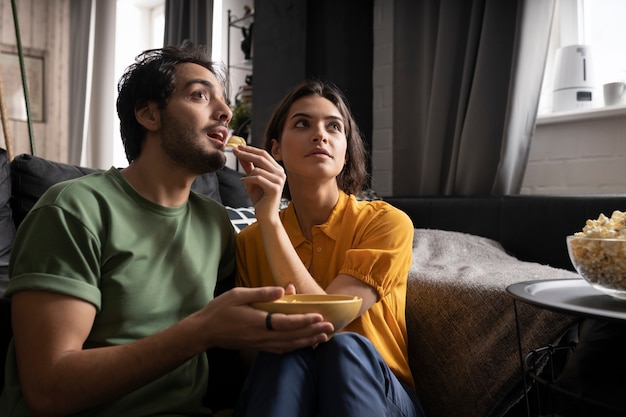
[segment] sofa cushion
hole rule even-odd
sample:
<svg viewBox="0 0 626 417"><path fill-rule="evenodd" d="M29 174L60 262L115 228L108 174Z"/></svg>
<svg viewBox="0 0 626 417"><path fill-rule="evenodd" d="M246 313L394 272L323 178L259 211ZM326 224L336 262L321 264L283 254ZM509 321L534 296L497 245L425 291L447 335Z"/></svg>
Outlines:
<svg viewBox="0 0 626 417"><path fill-rule="evenodd" d="M256 222L254 207L250 207L236 208L225 206L230 220L236 232L238 233L247 226Z"/></svg>
<svg viewBox="0 0 626 417"><path fill-rule="evenodd" d="M51 186L59 182L75 178L95 172L102 172L102 170L56 162L30 155L24 154L14 158L10 165L12 189L11 204L13 212L13 221L17 227L44 192ZM204 194L221 203L220 188L217 175L213 172L198 176L192 185L192 190ZM235 173L240 188L239 193L246 194L238 180L240 176ZM235 201L242 201L241 195L233 197ZM223 176L228 179L228 174ZM229 182L235 182L231 178Z"/></svg>
<svg viewBox="0 0 626 417"><path fill-rule="evenodd" d="M45 191L51 186L59 182L75 178L101 170L76 166L63 163L55 162L27 154L23 154L15 157L11 163L11 169L12 191L11 204L15 225L19 226L24 218Z"/></svg>
<svg viewBox="0 0 626 417"><path fill-rule="evenodd" d="M192 184L192 191L202 194L206 195L218 202L222 203L222 201L218 179L215 173L211 172L212 173L206 173L197 177Z"/></svg>
<svg viewBox="0 0 626 417"><path fill-rule="evenodd" d="M215 172L219 180L219 191L221 196L223 205L236 208L247 207L253 206L249 196L246 191L240 180L245 175L231 168L225 167Z"/></svg>

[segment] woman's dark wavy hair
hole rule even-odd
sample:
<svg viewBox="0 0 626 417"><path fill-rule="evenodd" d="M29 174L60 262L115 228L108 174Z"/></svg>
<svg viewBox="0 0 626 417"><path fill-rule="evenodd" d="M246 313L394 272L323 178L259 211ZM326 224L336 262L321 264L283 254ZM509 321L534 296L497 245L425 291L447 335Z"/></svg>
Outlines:
<svg viewBox="0 0 626 417"><path fill-rule="evenodd" d="M346 163L343 169L337 177L338 187L348 194L358 194L367 180L366 159L366 151L360 131L355 121L345 97L338 87L331 83L318 80L308 80L293 88L274 109L266 128L264 140L264 147L271 155L272 139L276 139L280 143L290 107L297 100L304 97L315 95L325 98L336 106L344 120L345 135L347 140ZM291 199L288 182L283 191L283 197Z"/></svg>
<svg viewBox="0 0 626 417"><path fill-rule="evenodd" d="M156 102L160 110L165 109L175 88L176 78L176 65L183 63L194 63L202 66L213 72L226 91L226 80L218 66L212 62L205 47L184 44L180 46L168 46L161 49L154 49L145 51L136 57L135 62L126 69L118 84L117 110L120 121L120 129L127 159L130 164L140 153L143 140L146 132L145 128L136 120L135 111L147 105L148 102Z"/></svg>

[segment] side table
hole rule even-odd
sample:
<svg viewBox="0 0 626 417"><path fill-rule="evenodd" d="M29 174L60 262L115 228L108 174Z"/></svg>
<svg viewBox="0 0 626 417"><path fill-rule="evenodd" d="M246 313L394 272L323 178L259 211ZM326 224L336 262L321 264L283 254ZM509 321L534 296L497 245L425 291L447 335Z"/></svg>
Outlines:
<svg viewBox="0 0 626 417"><path fill-rule="evenodd" d="M574 345L553 347L553 346L539 347L524 355L519 321L517 317L518 301L540 308L563 314L571 315L582 318L588 318L626 324L626 301L614 298L595 289L583 279L570 279L553 279L522 282L510 285L506 289L508 295L513 298L521 368L523 373L524 389L528 417L532 417L528 394L530 385L528 379L547 390L549 399L557 394L579 402L582 413L576 415L599 415L596 410L601 410L602 415L626 415L626 410L617 409L613 406L606 404L602 401L566 390L554 384L557 375L552 373L547 376L539 374L538 369L550 359L554 359L553 355L561 353L566 355L574 351ZM592 414L585 413L586 408L593 410ZM542 411L539 405L539 413L543 416ZM551 415L556 415L553 408Z"/></svg>

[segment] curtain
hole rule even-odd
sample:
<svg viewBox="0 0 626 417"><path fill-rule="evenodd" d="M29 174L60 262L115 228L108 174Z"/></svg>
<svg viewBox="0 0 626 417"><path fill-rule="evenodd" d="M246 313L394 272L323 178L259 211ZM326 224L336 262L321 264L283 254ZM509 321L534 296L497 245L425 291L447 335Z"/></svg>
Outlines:
<svg viewBox="0 0 626 417"><path fill-rule="evenodd" d="M115 78L115 51L116 1L70 0L71 43L70 48L70 78L72 82L70 89L69 163L104 169L108 169L113 163L113 149L111 145L114 135L116 113L115 104L115 95L110 93L118 81ZM186 0L174 1L166 0L166 39L171 39L172 44L180 44L184 40L189 40L197 44L206 44L210 49L213 8L213 0Z"/></svg>
<svg viewBox="0 0 626 417"><path fill-rule="evenodd" d="M69 133L69 163L77 165L81 163L81 157L83 150L83 145L86 141L86 133L87 119L89 112L89 102L86 98L90 96L90 76L92 59L91 54L91 29L94 9L93 4L94 0L71 0L70 7L70 31L73 35L70 39L70 78L72 82L69 87L70 98L69 103L70 108Z"/></svg>
<svg viewBox="0 0 626 417"><path fill-rule="evenodd" d="M95 1L95 22L93 50L93 68L92 73L94 81L91 85L91 89L88 134L89 139L83 157L83 165L103 169L107 169L111 167L113 159L113 149L112 142L114 137L114 129L116 117L116 96L111 93L116 85L115 72L115 42L116 22L117 1Z"/></svg>
<svg viewBox="0 0 626 417"><path fill-rule="evenodd" d="M115 98L111 91L116 82L114 73L115 53L115 37L116 1L72 0L70 4L70 13L72 33L70 56L70 78L72 82L70 89L69 163L103 169L110 168L113 158L112 140L114 136Z"/></svg>
<svg viewBox="0 0 626 417"><path fill-rule="evenodd" d="M519 193L522 182L536 116L555 0L425 0L420 2L396 1L394 7L393 127L394 131L393 154L393 196L432 195L498 195Z"/></svg>
<svg viewBox="0 0 626 417"><path fill-rule="evenodd" d="M208 53L211 54L212 36L213 8L213 0L166 0L165 7L165 26L164 45L180 45L185 41L189 41L196 45L202 45L206 46Z"/></svg>

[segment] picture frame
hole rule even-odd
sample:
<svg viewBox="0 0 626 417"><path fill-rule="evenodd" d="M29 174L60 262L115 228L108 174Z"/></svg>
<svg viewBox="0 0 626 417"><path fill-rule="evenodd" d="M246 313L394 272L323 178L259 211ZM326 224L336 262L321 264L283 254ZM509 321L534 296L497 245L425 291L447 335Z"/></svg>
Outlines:
<svg viewBox="0 0 626 417"><path fill-rule="evenodd" d="M19 58L18 54L14 52L0 51L0 74L3 86L4 96L9 120L27 121L26 105ZM43 56L28 55L24 55L23 59L28 89L31 119L34 122L44 122L44 61Z"/></svg>

